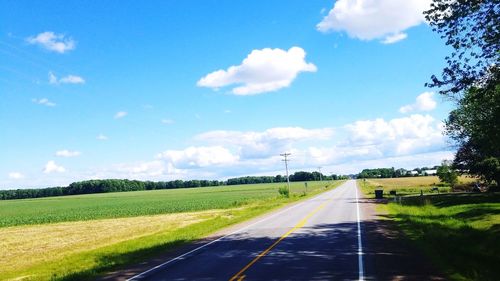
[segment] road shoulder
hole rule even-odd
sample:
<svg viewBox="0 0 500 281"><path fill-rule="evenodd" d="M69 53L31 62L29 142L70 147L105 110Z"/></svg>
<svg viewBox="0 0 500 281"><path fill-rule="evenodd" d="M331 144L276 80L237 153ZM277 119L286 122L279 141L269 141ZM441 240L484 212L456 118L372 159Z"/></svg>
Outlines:
<svg viewBox="0 0 500 281"><path fill-rule="evenodd" d="M314 195L297 201L285 204L285 205L252 218L233 225L227 226L204 238L171 248L170 248L162 253L149 258L135 265L129 265L125 268L121 268L114 271L109 272L100 278L99 280L107 281L111 280L124 281L153 268L165 262L176 258L191 251L196 251L196 249L222 238L261 221L274 216L278 213L285 211L303 203L324 193L325 192L321 192Z"/></svg>
<svg viewBox="0 0 500 281"><path fill-rule="evenodd" d="M386 201L377 200L368 198L362 193L360 188L358 187L360 193L362 197L360 200L360 207L362 211L362 229L364 240L364 252L365 274L367 280L446 280L439 271L409 239L402 232L398 227L397 223L377 205L386 204Z"/></svg>

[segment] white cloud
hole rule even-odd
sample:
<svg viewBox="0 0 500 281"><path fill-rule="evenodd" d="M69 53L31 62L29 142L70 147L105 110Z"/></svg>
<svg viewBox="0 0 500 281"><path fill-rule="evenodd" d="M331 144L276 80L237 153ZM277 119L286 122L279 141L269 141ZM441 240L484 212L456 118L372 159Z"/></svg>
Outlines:
<svg viewBox="0 0 500 281"><path fill-rule="evenodd" d="M226 131L222 130L206 132L195 137L195 139L216 144L231 145L235 147L240 153L241 158L246 159L251 159L267 157L278 154L290 149L292 144L299 141L310 140L328 140L333 134L333 129L329 128L317 129L307 129L299 127L278 127L276 128L271 128L261 132L249 131L245 132L237 131Z"/></svg>
<svg viewBox="0 0 500 281"><path fill-rule="evenodd" d="M18 179L23 179L24 177L24 175L22 173L18 172L10 172L8 175L9 179L20 180Z"/></svg>
<svg viewBox="0 0 500 281"><path fill-rule="evenodd" d="M95 138L98 140L104 141L109 139L108 138L108 137L102 134L100 134Z"/></svg>
<svg viewBox="0 0 500 281"><path fill-rule="evenodd" d="M416 114L408 117L398 118L387 121L380 118L373 120L366 120L354 122L353 124L346 125L346 129L350 132L349 140L351 145L361 145L372 146L386 156L390 154L399 155L415 153L431 149L443 149L445 145L442 122L435 120L431 115L424 115Z"/></svg>
<svg viewBox="0 0 500 281"><path fill-rule="evenodd" d="M56 151L55 155L59 157L76 157L81 155L81 152L77 151L75 151L65 150L67 149L63 150Z"/></svg>
<svg viewBox="0 0 500 281"><path fill-rule="evenodd" d="M164 174L168 171L168 167L163 162L159 160L154 160L156 161L142 162L130 164L121 164L117 165L112 169L116 172L123 175L124 174L128 175L129 178L140 178L155 177L160 176Z"/></svg>
<svg viewBox="0 0 500 281"><path fill-rule="evenodd" d="M196 147L192 146L182 150L168 150L163 152L158 155L158 158L163 159L170 163L177 168L181 168L183 169L205 167L215 165L226 165L234 163L238 160L238 156L233 155L229 150L221 146L204 146Z"/></svg>
<svg viewBox="0 0 500 281"><path fill-rule="evenodd" d="M170 119L162 119L161 122L163 124L169 125L174 123L174 120Z"/></svg>
<svg viewBox="0 0 500 281"><path fill-rule="evenodd" d="M64 77L62 77L59 81L60 83L67 84L84 84L85 82L85 81L82 77L74 75L68 75Z"/></svg>
<svg viewBox="0 0 500 281"><path fill-rule="evenodd" d="M33 44L38 45L48 50L53 51L59 53L64 53L68 51L73 50L76 46L76 42L72 38L68 38L62 34L57 34L51 31L47 31L39 34L35 36L28 37L26 40L29 44Z"/></svg>
<svg viewBox="0 0 500 281"><path fill-rule="evenodd" d="M293 47L288 50L266 48L259 50L253 50L243 61L240 65L230 67L226 70L219 70L212 72L200 79L197 83L198 86L216 89L234 84L239 85L232 89L232 93L236 95L253 95L262 93L275 91L290 86L300 72L313 72L317 71L315 64L305 62L306 53L301 47Z"/></svg>
<svg viewBox="0 0 500 281"><path fill-rule="evenodd" d="M330 11L317 26L317 29L322 32L332 31L345 32L351 37L363 40L383 39L382 42L387 44L394 43L403 39L407 36L403 31L407 29L421 24L425 22L423 12L430 8L431 0L338 0Z"/></svg>
<svg viewBox="0 0 500 281"><path fill-rule="evenodd" d="M54 173L52 172L62 173L66 171L67 170L63 167L58 165L53 161L52 160L47 162L43 170L43 173Z"/></svg>
<svg viewBox="0 0 500 281"><path fill-rule="evenodd" d="M267 173L271 171L279 171L283 165L279 154L286 151L292 153L291 170L304 170L318 165L327 166L340 165L362 161L372 161L438 152L446 149L445 139L442 134L443 128L441 122L428 115L415 114L407 117L385 120L380 118L371 120L361 120L336 129L334 134L333 128L311 129L306 129L298 127L272 128L261 132L249 131L210 131L196 136L194 140L201 143L216 146L221 151L225 151L219 155L230 155L230 161L219 161L216 168L209 164L199 165L195 157L186 157L184 150L176 151L177 157L170 153L167 161L180 170L189 169L188 175L192 175L195 171L207 171L220 176L233 176L251 174ZM194 151L193 147L185 150ZM217 160L219 156L211 156Z"/></svg>
<svg viewBox="0 0 500 281"><path fill-rule="evenodd" d="M86 82L85 81L82 77L74 75L68 75L59 79L57 77L53 72L49 72L49 84L57 85L58 84L83 84Z"/></svg>
<svg viewBox="0 0 500 281"><path fill-rule="evenodd" d="M432 92L425 92L416 97L416 101L415 103L408 105L403 106L398 110L402 113L408 113L414 111L430 111L436 108L437 104L437 103L434 99L434 93Z"/></svg>
<svg viewBox="0 0 500 281"><path fill-rule="evenodd" d="M392 44L405 39L407 38L407 34L405 33L398 33L396 34L387 36L382 42L384 44Z"/></svg>
<svg viewBox="0 0 500 281"><path fill-rule="evenodd" d="M32 102L37 104L44 105L49 107L53 107L57 105L56 104L50 101L46 98L37 99L35 98L31 100L33 101Z"/></svg>
<svg viewBox="0 0 500 281"><path fill-rule="evenodd" d="M128 113L124 111L120 111L118 112L114 115L115 120L116 119L119 119L124 117L128 115Z"/></svg>

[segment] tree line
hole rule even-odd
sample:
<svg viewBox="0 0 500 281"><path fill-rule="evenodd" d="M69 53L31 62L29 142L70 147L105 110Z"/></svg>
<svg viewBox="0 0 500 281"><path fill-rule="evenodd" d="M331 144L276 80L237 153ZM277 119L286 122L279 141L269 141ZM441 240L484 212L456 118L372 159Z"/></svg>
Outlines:
<svg viewBox="0 0 500 281"><path fill-rule="evenodd" d="M72 183L65 187L53 187L33 189L0 190L0 200L21 199L48 197L71 195L99 193L118 192L164 189L188 188L217 186L228 185L249 184L286 182L286 177L281 175L274 176L252 176L233 178L226 181L210 180L191 180L157 181L159 182L120 179L87 180ZM324 180L333 180L346 178L343 176L334 175L328 176L315 172L305 172L301 171L290 175L290 181L311 181L323 179Z"/></svg>
<svg viewBox="0 0 500 281"><path fill-rule="evenodd" d="M105 179L103 180L90 180L71 183L71 184L65 187L55 187L32 189L0 190L0 200L34 198L72 195L98 193L136 191L162 189L189 188L198 187L220 186L226 183L222 181L212 180L191 180L185 181L181 180L152 182L153 181L144 181L121 179Z"/></svg>
<svg viewBox="0 0 500 281"><path fill-rule="evenodd" d="M227 185L252 184L267 183L275 183L286 182L286 176L277 175L275 176L250 176L234 178L231 178L226 181ZM329 176L323 174L316 171L312 172L303 171L299 171L289 175L289 180L293 182L306 181L331 180L335 180L346 179L347 176L333 174Z"/></svg>
<svg viewBox="0 0 500 281"><path fill-rule="evenodd" d="M402 168L396 169L394 167L390 168L386 168L366 169L363 170L355 177L360 178L388 178L409 177L416 176L425 175L427 170L436 170L441 166L434 166L432 167L428 167L416 168L412 170L407 170ZM414 170L414 174L410 173Z"/></svg>

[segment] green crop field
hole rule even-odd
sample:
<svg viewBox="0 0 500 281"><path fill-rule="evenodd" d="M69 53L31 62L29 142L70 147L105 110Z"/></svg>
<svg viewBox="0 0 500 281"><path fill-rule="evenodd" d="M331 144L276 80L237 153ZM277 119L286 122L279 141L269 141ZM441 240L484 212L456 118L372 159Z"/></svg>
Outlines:
<svg viewBox="0 0 500 281"><path fill-rule="evenodd" d="M240 206L249 202L278 196L278 189L283 183L238 185L231 186L192 188L160 190L127 192L80 195L44 198L0 201L0 227L20 225L52 223L56 222L90 220L97 219L127 217L217 209L222 209ZM303 193L305 183L295 182L290 184L292 193ZM313 191L319 188L324 188L327 182L308 182L308 191Z"/></svg>
<svg viewBox="0 0 500 281"><path fill-rule="evenodd" d="M292 194L288 198L279 195L278 189L286 184L260 184L128 192L95 194L20 200L0 201L0 280L94 280L101 274L128 264L140 262L165 250L203 237L222 228L251 218L283 205L337 186L344 181L324 181L322 182L308 182L308 193L304 194L304 183L296 182L291 185Z"/></svg>

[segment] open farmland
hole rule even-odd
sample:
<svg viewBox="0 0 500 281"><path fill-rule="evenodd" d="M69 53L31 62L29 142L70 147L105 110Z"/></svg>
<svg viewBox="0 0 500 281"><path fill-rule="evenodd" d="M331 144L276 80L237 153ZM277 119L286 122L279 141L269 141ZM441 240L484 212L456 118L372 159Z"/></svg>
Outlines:
<svg viewBox="0 0 500 281"><path fill-rule="evenodd" d="M0 280L24 279L29 280L91 280L101 273L125 264L138 261L174 246L201 238L212 232L229 225L240 222L302 197L304 190L304 183L296 182L291 185L292 194L291 198L279 197L278 190L283 184L263 184L166 190L110 193L22 200L0 201L0 245L5 251L0 252ZM308 190L311 195L339 185L342 181L326 182L308 182Z"/></svg>
<svg viewBox="0 0 500 281"><path fill-rule="evenodd" d="M97 219L128 217L159 214L163 214L237 207L252 201L277 197L279 187L286 185L282 183L273 183L271 184L259 184L176 189L128 192L81 195L33 199L13 200L0 201L0 227L20 225L52 223L56 222L90 220ZM292 193L299 194L304 191L304 182L295 182L290 184ZM308 191L313 191L319 188L324 188L328 182L308 182Z"/></svg>
<svg viewBox="0 0 500 281"><path fill-rule="evenodd" d="M365 193L369 195L374 195L374 190L381 187L384 191L384 194L388 195L389 191L395 190L398 195L404 195L419 194L421 190L425 193L430 193L432 188L437 187L440 192L449 192L452 190L449 186L442 184L437 176L423 176L419 177L412 177L390 178L373 179L359 180L359 183ZM477 181L477 179L464 176L460 176L459 179L459 184L462 185L471 183Z"/></svg>

